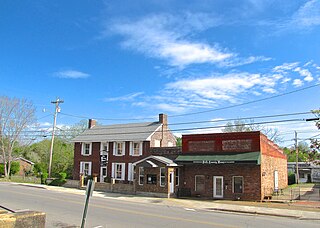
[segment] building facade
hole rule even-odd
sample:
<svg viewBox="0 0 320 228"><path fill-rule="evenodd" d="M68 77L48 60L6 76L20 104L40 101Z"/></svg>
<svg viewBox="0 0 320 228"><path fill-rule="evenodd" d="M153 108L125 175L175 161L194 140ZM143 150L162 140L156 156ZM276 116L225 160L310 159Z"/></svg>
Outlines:
<svg viewBox="0 0 320 228"><path fill-rule="evenodd" d="M263 200L266 196L270 196L275 191L285 188L287 185L287 161L286 156L281 149L260 132L237 132L233 133L182 135L182 152L175 155L171 154L171 159L166 160L162 157L160 158L152 156L142 159L134 163L136 168L135 177L137 191L146 192L157 192L171 196L188 196L219 199L258 200Z"/></svg>
<svg viewBox="0 0 320 228"><path fill-rule="evenodd" d="M176 140L174 136L168 128L167 115L163 114L159 114L159 121L155 122L150 122L127 124L121 124L102 126L96 126L95 121L89 119L89 125L87 130L73 140L75 144L74 155L74 169L73 178L77 180L81 175L88 176L96 176L99 182L111 181L111 179L124 183L129 183L133 181L134 171L133 163L146 157L151 155L150 148L165 147L172 147L176 146Z"/></svg>

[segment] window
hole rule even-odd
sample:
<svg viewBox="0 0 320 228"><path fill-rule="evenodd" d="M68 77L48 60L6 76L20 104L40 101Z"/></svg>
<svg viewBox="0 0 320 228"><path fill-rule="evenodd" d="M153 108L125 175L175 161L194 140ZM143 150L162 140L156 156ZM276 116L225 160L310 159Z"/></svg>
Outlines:
<svg viewBox="0 0 320 228"><path fill-rule="evenodd" d="M91 155L91 143L83 143L82 145L82 149L81 154L86 156Z"/></svg>
<svg viewBox="0 0 320 228"><path fill-rule="evenodd" d="M148 174L147 177L147 184L149 184L156 185L157 183L157 175L155 174Z"/></svg>
<svg viewBox="0 0 320 228"><path fill-rule="evenodd" d="M117 156L121 156L125 155L125 142L115 142L113 143L114 147L113 145L114 148L113 151L113 155Z"/></svg>
<svg viewBox="0 0 320 228"><path fill-rule="evenodd" d="M176 186L179 186L179 168L176 168L175 179Z"/></svg>
<svg viewBox="0 0 320 228"><path fill-rule="evenodd" d="M142 142L130 142L130 155L134 156L138 156L142 155Z"/></svg>
<svg viewBox="0 0 320 228"><path fill-rule="evenodd" d="M233 193L243 193L243 177L241 176L234 176L233 179Z"/></svg>
<svg viewBox="0 0 320 228"><path fill-rule="evenodd" d="M91 175L91 164L93 163L89 162L80 162L80 173L84 174L86 176Z"/></svg>
<svg viewBox="0 0 320 228"><path fill-rule="evenodd" d="M165 186L165 172L166 174L165 169L163 166L161 169L160 167L160 186L163 187Z"/></svg>
<svg viewBox="0 0 320 228"><path fill-rule="evenodd" d="M112 177L116 179L117 180L125 180L125 163L112 163Z"/></svg>
<svg viewBox="0 0 320 228"><path fill-rule="evenodd" d="M160 147L160 140L155 140L154 143L154 147Z"/></svg>
<svg viewBox="0 0 320 228"><path fill-rule="evenodd" d="M109 143L107 142L101 142L100 154L102 155L107 154L107 153L109 150Z"/></svg>
<svg viewBox="0 0 320 228"><path fill-rule="evenodd" d="M143 167L139 167L139 185L143 185L144 183L144 168Z"/></svg>
<svg viewBox="0 0 320 228"><path fill-rule="evenodd" d="M198 192L203 192L205 189L205 176L203 175L196 175L195 178L195 191Z"/></svg>

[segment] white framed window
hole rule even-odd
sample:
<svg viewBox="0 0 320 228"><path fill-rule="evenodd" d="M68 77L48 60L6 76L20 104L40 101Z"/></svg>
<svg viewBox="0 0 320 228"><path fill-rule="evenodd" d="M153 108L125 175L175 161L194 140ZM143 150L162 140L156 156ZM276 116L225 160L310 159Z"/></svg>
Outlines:
<svg viewBox="0 0 320 228"><path fill-rule="evenodd" d="M81 154L85 156L88 156L92 154L92 143L82 143L82 145Z"/></svg>
<svg viewBox="0 0 320 228"><path fill-rule="evenodd" d="M116 179L117 180L125 180L125 163L112 163L112 177Z"/></svg>
<svg viewBox="0 0 320 228"><path fill-rule="evenodd" d="M130 142L130 155L133 156L138 156L142 155L142 151L143 143L141 142Z"/></svg>
<svg viewBox="0 0 320 228"><path fill-rule="evenodd" d="M144 183L144 168L143 167L139 167L139 185L143 185Z"/></svg>
<svg viewBox="0 0 320 228"><path fill-rule="evenodd" d="M133 181L133 176L134 172L133 168L134 168L132 163L128 163L128 181Z"/></svg>
<svg viewBox="0 0 320 228"><path fill-rule="evenodd" d="M114 142L113 145L113 155L117 156L121 156L125 155L125 142Z"/></svg>
<svg viewBox="0 0 320 228"><path fill-rule="evenodd" d="M91 175L92 163L93 162L80 162L80 173L84 174L85 176L89 176Z"/></svg>
<svg viewBox="0 0 320 228"><path fill-rule="evenodd" d="M243 193L243 189L244 181L243 176L233 176L232 180L233 188L233 193Z"/></svg>
<svg viewBox="0 0 320 228"><path fill-rule="evenodd" d="M107 154L109 151L109 143L107 142L101 142L100 150L100 154L103 155Z"/></svg>
<svg viewBox="0 0 320 228"><path fill-rule="evenodd" d="M176 186L179 186L179 172L180 172L179 168L176 168L175 172L176 170L175 175L175 180Z"/></svg>
<svg viewBox="0 0 320 228"><path fill-rule="evenodd" d="M155 140L154 143L154 147L160 147L160 140Z"/></svg>
<svg viewBox="0 0 320 228"><path fill-rule="evenodd" d="M166 172L165 171L165 167L161 167L160 170L160 186L163 187L165 186L165 178L166 180L165 176Z"/></svg>
<svg viewBox="0 0 320 228"><path fill-rule="evenodd" d="M205 189L205 176L203 175L195 175L195 191L198 192L203 192Z"/></svg>

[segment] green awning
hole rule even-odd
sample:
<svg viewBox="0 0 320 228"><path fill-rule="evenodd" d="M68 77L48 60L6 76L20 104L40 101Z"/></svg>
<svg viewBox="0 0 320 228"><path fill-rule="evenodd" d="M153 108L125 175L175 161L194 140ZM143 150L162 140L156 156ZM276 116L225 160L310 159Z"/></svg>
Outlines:
<svg viewBox="0 0 320 228"><path fill-rule="evenodd" d="M223 164L244 163L249 163L260 164L260 152L238 152L240 153L224 154L200 155L179 155L175 160L175 162L182 163L204 164Z"/></svg>

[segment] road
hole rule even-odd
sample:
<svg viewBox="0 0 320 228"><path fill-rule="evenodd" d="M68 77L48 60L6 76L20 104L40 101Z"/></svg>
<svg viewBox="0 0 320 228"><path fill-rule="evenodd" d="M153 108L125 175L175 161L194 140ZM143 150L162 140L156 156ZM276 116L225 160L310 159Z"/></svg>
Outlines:
<svg viewBox="0 0 320 228"><path fill-rule="evenodd" d="M289 218L255 215L216 212L200 210L201 211L185 208L177 207L173 207L157 204L157 200L148 204L144 203L130 202L114 198L115 199L96 197L91 197L86 223L86 227L106 228L113 227L193 227L220 227L224 228L239 227L302 227L306 228L311 227L318 227L318 221L306 221ZM29 209L30 210L42 211L46 213L46 227L65 227L80 226L84 206L85 196L76 194L67 193L22 185L7 183L0 183L0 205L15 210Z"/></svg>

